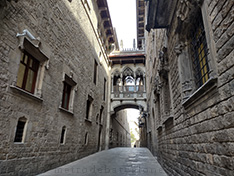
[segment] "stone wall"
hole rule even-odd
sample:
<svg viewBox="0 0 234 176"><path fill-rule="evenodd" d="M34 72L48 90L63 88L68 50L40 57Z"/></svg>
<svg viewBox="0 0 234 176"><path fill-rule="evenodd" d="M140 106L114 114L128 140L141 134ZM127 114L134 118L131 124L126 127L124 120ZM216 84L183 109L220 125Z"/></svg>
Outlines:
<svg viewBox="0 0 234 176"><path fill-rule="evenodd" d="M3 7L1 5L0 32L0 123L1 128L0 133L0 175L34 175L78 159L98 151L100 149L104 149L107 111L108 87L106 88L106 97L103 101L104 81L105 77L108 86L109 74L105 49L100 44L99 40L95 34L96 30L93 26L97 26L98 20L97 13L93 10L96 8L94 4L89 4L91 9L89 12L84 5L84 1L70 1L44 0L38 1L28 0L17 1L6 1ZM22 33L25 28L36 37L40 37L40 43L39 47L47 59L41 67L43 75L40 75L40 80L41 90L36 90L39 95L33 95L21 90L15 86L22 51L19 47L22 37L16 37L16 33ZM64 110L61 106L63 87L63 82L66 74L75 82L74 93L73 106L70 111ZM24 137L24 142L20 143L14 143L16 128L18 119L22 117L26 118L27 122ZM92 115L89 120L85 120L86 114L86 103L89 94L93 99ZM94 60L98 63L97 75L97 82L95 85L93 81ZM61 132L64 125L66 127L65 144L60 144ZM99 145L97 140L100 139Z"/></svg>
<svg viewBox="0 0 234 176"><path fill-rule="evenodd" d="M234 138L233 134L234 128L234 123L233 119L234 115L233 97L234 87L234 75L233 44L234 40L233 35L233 1L229 0L215 0L217 1L204 0L201 7L207 42L209 50L208 55L208 62L211 69L210 74L210 79L207 84L198 89L191 84L185 85L186 76L189 77L190 71L189 64L185 68L186 60L192 59L185 53L186 47L183 42L186 37L186 28L190 24L187 20L180 22L177 15L172 19L172 23L165 34L162 29L151 30L147 43L147 68L150 72L147 76L148 80L147 84L148 98L147 102L150 115L148 120L150 129L148 136L155 135L156 137L148 137L148 146L158 157L160 162L169 175L189 175L193 176L198 175L233 175L234 167L233 159L234 155L233 147L234 145ZM160 57L153 53L154 48L156 48L156 54L163 50L164 45L167 49L167 55L169 62L169 76L168 74L169 87L168 94L170 94L171 104L171 113L162 120L157 114L160 107L161 116L163 113L160 105L158 109L157 103L160 101L153 94L159 94L159 99L162 99L163 87L160 85L157 90L157 82L153 83L154 78L160 74L154 71L160 69ZM160 47L154 47L152 36L155 31L157 33L155 37ZM154 117L152 117L152 109L156 110ZM152 58L155 58L156 66L154 66ZM185 92L186 85L189 92ZM191 14L194 9L190 9ZM177 7L178 10L180 4ZM163 106L162 100L161 105Z"/></svg>
<svg viewBox="0 0 234 176"><path fill-rule="evenodd" d="M110 124L110 143L109 147L111 148L120 147L131 147L131 140L129 123L127 117L127 110L121 110L116 113L116 115L114 115L111 117Z"/></svg>

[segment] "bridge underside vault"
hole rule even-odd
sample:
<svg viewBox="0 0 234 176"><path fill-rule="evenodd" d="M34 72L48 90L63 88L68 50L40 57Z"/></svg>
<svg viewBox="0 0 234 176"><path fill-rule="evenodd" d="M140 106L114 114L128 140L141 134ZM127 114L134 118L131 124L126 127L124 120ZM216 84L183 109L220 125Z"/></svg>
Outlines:
<svg viewBox="0 0 234 176"><path fill-rule="evenodd" d="M131 108L136 109L140 111L146 111L146 103L143 99L143 101L139 101L139 99L137 102L131 101L125 101L121 102L119 101L115 101L111 103L111 114L115 114L117 112L127 108Z"/></svg>

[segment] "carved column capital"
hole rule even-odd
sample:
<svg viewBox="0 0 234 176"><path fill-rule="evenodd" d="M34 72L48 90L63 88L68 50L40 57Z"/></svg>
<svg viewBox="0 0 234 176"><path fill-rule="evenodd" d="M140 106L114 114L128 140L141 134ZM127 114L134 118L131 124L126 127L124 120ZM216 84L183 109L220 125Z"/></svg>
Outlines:
<svg viewBox="0 0 234 176"><path fill-rule="evenodd" d="M188 16L189 11L191 7L191 3L187 0L180 0L179 2L179 6L177 12L177 16L181 21L185 21Z"/></svg>
<svg viewBox="0 0 234 176"><path fill-rule="evenodd" d="M183 52L181 51L189 44L186 42L178 42L178 43L175 47L174 49L177 55L179 55Z"/></svg>

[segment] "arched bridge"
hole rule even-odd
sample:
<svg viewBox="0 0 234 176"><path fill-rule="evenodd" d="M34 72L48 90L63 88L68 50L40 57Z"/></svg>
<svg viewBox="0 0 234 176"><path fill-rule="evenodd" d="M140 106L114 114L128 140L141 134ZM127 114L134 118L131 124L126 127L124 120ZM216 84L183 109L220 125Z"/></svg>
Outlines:
<svg viewBox="0 0 234 176"><path fill-rule="evenodd" d="M111 81L111 114L115 113L120 110L127 108L133 108L138 109L141 111L146 111L146 89L145 84L146 86L145 71L145 56L143 51L135 50L137 51L121 51L112 53L109 57L112 62Z"/></svg>

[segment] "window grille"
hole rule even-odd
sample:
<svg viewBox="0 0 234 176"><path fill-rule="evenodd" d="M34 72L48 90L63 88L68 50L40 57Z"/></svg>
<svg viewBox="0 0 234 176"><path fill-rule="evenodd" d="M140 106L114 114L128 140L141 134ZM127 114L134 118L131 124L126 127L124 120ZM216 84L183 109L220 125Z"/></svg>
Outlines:
<svg viewBox="0 0 234 176"><path fill-rule="evenodd" d="M191 45L192 49L193 67L195 75L195 80L197 87L199 87L203 85L209 78L209 67L207 57L208 52L207 48L207 44L206 40L204 27L202 19L201 12L200 12L198 17L195 21L194 29L191 33L191 40L192 38Z"/></svg>

